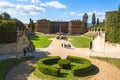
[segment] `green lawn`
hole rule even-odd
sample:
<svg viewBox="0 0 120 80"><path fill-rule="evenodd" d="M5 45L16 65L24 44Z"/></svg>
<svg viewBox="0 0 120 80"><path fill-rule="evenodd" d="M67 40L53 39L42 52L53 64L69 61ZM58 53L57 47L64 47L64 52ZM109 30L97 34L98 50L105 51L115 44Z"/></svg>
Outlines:
<svg viewBox="0 0 120 80"><path fill-rule="evenodd" d="M53 40L49 40L50 38L54 38L54 36L46 35L37 35L30 37L30 38L35 46L35 48L44 48L49 46L52 41Z"/></svg>
<svg viewBox="0 0 120 80"><path fill-rule="evenodd" d="M100 60L102 60L112 64L116 66L117 67L120 69L120 59L115 59L115 58L102 58L102 57L95 57L96 58ZM94 58L94 57L93 57Z"/></svg>
<svg viewBox="0 0 120 80"><path fill-rule="evenodd" d="M85 36L69 36L69 38L74 39L69 41L71 42L73 46L80 48L89 48L89 44L92 40L93 39Z"/></svg>
<svg viewBox="0 0 120 80"><path fill-rule="evenodd" d="M91 72L89 72L83 76L79 77L74 76L71 70L72 69L61 69L61 73L60 77L57 77L44 74L39 71L37 65L35 66L37 67L33 72L33 74L39 78L43 80L90 80L88 79L92 77ZM73 67L75 65L80 65L77 63L73 63L71 64L72 66L70 67ZM50 66L58 67L59 69L59 65L57 64L53 65ZM94 69L90 71L92 71L95 69L93 68Z"/></svg>
<svg viewBox="0 0 120 80"><path fill-rule="evenodd" d="M16 58L4 60L0 60L0 80L4 80L4 78L7 72L16 65L26 60L29 60L34 58L32 57L23 57L21 58Z"/></svg>

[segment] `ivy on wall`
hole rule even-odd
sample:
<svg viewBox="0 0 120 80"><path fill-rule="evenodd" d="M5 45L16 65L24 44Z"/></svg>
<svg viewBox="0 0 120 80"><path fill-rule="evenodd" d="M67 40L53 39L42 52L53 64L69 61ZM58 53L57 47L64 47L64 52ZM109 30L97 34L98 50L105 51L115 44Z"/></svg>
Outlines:
<svg viewBox="0 0 120 80"><path fill-rule="evenodd" d="M3 43L9 43L16 42L17 34L17 33L16 30L17 32L16 28L15 21L10 20L12 21L4 20L0 20L0 44Z"/></svg>
<svg viewBox="0 0 120 80"><path fill-rule="evenodd" d="M116 43L120 43L120 10L117 11L107 12L106 13L106 20L105 24L106 28L106 32L107 36L106 37L107 41L113 42Z"/></svg>

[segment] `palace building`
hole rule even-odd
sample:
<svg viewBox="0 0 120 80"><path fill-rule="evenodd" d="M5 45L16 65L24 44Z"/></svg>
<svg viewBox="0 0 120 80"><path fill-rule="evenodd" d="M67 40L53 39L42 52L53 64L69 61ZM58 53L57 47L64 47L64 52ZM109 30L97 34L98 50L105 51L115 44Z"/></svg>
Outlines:
<svg viewBox="0 0 120 80"><path fill-rule="evenodd" d="M58 32L62 32L68 34L81 34L81 26L82 22L79 20L73 20L68 22L66 21L52 21L45 19L40 19L42 20L37 20L37 22L35 24L35 32L41 32L47 34L54 34Z"/></svg>

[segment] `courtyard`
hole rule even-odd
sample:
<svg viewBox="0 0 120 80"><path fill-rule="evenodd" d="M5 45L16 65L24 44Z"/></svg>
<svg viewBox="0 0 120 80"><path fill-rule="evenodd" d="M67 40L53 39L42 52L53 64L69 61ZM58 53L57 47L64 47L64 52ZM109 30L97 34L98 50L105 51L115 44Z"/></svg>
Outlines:
<svg viewBox="0 0 120 80"><path fill-rule="evenodd" d="M78 0L74 1L66 0L1 0L0 3L0 80L120 80L120 0L105 0L104 3L100 0L89 1L87 0ZM110 5L105 5L108 4Z"/></svg>
<svg viewBox="0 0 120 80"><path fill-rule="evenodd" d="M19 79L25 80L23 79L32 80L41 80L39 79L44 80L51 80L55 79L56 80L56 79L63 80L93 80L118 80L120 79L119 74L120 74L119 65L116 67L114 64L114 60L110 61L111 62L113 61L112 65L110 62L109 64L109 59L105 61L99 60L98 58L92 57L90 56L91 50L90 51L89 47L84 48L80 47L78 48L72 45L73 44L69 42L74 39L71 38L73 37L68 38L68 41L64 40L56 39L55 36L51 38L47 38L48 41L51 40L51 43L49 43L50 45L48 47L36 48L36 52L34 52L35 59L36 58L38 59L28 60L30 61L25 61L17 65L10 70L6 75L5 80L21 80ZM88 76L80 77L67 76L66 78L63 78L55 77L52 76L41 74L39 76L37 71L33 71L37 62L37 60L39 60L41 58L49 56L59 56L63 59L65 59L68 55L75 56L77 56L85 58L91 61L92 63L92 64L96 66L95 71L94 71L90 74ZM71 48L66 48L61 46L62 42L64 44L70 44L71 46ZM89 40L90 38L87 37ZM86 44L89 45L89 44L90 43ZM120 64L118 63L117 63L115 64ZM83 36L85 37L87 36ZM79 43L78 41L77 43ZM115 62L117 62L116 60ZM119 63L119 60L118 61Z"/></svg>

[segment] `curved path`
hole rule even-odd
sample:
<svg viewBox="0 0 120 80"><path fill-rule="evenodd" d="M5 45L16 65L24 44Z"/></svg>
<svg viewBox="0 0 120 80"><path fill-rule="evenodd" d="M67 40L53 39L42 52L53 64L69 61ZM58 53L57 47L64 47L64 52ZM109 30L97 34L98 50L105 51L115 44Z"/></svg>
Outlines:
<svg viewBox="0 0 120 80"><path fill-rule="evenodd" d="M84 57L92 61L92 63L98 67L99 68L99 72L91 78L88 80L120 80L120 75L119 77L120 73L120 70L116 67L113 65L106 62L105 62L95 59L89 57L90 51L88 48L74 48L72 45L72 48L64 48L60 45L63 43L64 43L68 44L69 42L63 40L59 40L53 39L53 41L48 48L40 49L42 48L36 49L38 52L42 50L44 51L48 51L50 54L48 55L53 56L61 56L62 58L66 58L67 55L72 55L77 56ZM28 73L26 77L25 78L25 79L22 79L23 80L41 80L39 79L38 79L31 73L32 74ZM12 71L14 70L12 70L8 73L9 74L5 77L7 78L6 80L21 80L19 79L9 79L9 76L8 79L7 77L8 76L12 74L13 74ZM28 68L24 70L33 71ZM24 63L22 67L24 68L24 64L25 65ZM14 67L13 69L15 69ZM20 66L19 67L20 69ZM19 74L19 71L18 72Z"/></svg>

